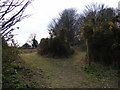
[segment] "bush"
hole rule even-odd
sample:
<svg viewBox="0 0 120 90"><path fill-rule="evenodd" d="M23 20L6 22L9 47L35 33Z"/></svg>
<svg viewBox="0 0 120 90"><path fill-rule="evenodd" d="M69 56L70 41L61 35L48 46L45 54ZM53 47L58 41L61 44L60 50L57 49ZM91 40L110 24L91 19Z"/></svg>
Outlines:
<svg viewBox="0 0 120 90"><path fill-rule="evenodd" d="M17 82L18 84L18 81L15 82L16 78L11 78L12 75L13 77L16 73L16 69L20 68L21 67L13 62L19 58L18 53L19 53L17 48L12 46L13 47L9 46L8 46L7 42L3 39L5 38L2 38L2 80L3 78L2 84L3 88L14 88L10 86L14 86Z"/></svg>
<svg viewBox="0 0 120 90"><path fill-rule="evenodd" d="M38 53L38 54L43 55L44 55L48 54L49 48L49 44L48 46L49 42L49 39L47 37L46 39L44 38L42 39L41 40L41 41L38 47L38 51L37 49Z"/></svg>
<svg viewBox="0 0 120 90"><path fill-rule="evenodd" d="M94 62L100 63L102 64L112 66L116 68L120 68L118 65L119 65L119 61L120 55L119 56L120 50L120 28L117 27L115 23L111 22L106 22L108 23L104 23L104 26L101 26L96 29L94 29L92 25L90 26L91 25L87 25L83 27L83 31L84 37L85 37L88 44L87 45L87 50L89 50L89 52L87 52L89 59L90 63L91 61Z"/></svg>
<svg viewBox="0 0 120 90"><path fill-rule="evenodd" d="M115 70L105 66L99 64L91 63L89 66L89 64L83 67L80 68L87 74L95 77L100 79L103 78L108 78L115 77L113 78L118 77L119 77L118 70Z"/></svg>
<svg viewBox="0 0 120 90"><path fill-rule="evenodd" d="M74 51L71 49L69 43L65 41L58 37L54 37L56 38L52 38L48 39L49 38L43 39L41 41L38 49L38 53L41 55L46 55L54 57L58 56L59 57L66 57L73 54Z"/></svg>
<svg viewBox="0 0 120 90"><path fill-rule="evenodd" d="M2 40L2 59L3 63L6 62L11 62L17 59L18 59L19 55L18 57L19 52L17 48L17 47L12 46L8 46L5 40L4 39L3 37Z"/></svg>

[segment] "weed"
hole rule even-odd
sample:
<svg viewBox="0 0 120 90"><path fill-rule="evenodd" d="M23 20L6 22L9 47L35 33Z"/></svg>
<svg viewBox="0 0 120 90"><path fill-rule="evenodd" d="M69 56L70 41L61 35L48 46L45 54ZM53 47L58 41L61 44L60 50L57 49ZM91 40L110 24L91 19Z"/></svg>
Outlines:
<svg viewBox="0 0 120 90"><path fill-rule="evenodd" d="M14 62L12 62L11 65L11 67L15 68L13 69L18 69L22 68L21 65Z"/></svg>
<svg viewBox="0 0 120 90"><path fill-rule="evenodd" d="M113 70L111 70L107 67L103 67L102 65L95 64L93 63L91 64L89 66L89 64L83 67L81 67L83 71L89 75L94 76L100 79L104 77L114 77L115 76L116 78L117 74L117 71Z"/></svg>

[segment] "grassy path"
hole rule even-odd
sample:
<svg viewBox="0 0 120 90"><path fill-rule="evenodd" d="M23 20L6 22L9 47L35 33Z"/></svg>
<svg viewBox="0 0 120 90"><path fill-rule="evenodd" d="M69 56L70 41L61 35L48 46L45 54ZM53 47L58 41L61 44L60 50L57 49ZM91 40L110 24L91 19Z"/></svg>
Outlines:
<svg viewBox="0 0 120 90"><path fill-rule="evenodd" d="M44 81L48 84L48 87L57 88L85 88L90 87L88 88L93 88L98 87L96 88L107 87L117 87L116 83L114 82L109 82L108 84L108 81L106 82L102 80L102 81L96 78L97 77L92 77L84 73L81 69L81 60L85 55L85 53L81 52L75 52L77 53L73 56L69 58L60 59L56 59L50 58L39 56L35 53L26 54L22 54L21 56L22 58L28 66L30 68L34 70L37 70L39 73L39 70L42 70L43 72L44 77ZM37 78L35 79L39 81L39 77L35 77Z"/></svg>

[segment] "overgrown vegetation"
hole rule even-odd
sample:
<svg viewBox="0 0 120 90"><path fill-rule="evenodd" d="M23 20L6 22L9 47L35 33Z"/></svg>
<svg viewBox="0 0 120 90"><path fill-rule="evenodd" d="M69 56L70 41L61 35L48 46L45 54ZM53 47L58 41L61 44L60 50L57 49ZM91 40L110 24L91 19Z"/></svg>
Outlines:
<svg viewBox="0 0 120 90"><path fill-rule="evenodd" d="M83 35L86 40L87 48L87 55L90 63L93 62L101 63L102 64L106 65L110 65L114 67L119 68L119 62L120 54L119 56L120 50L120 45L119 47L120 41L120 29L116 23L117 23L117 19L118 19L115 15L115 11L111 8L104 8L103 4L100 8L100 6L92 7L95 9L93 9L89 7L86 15L87 16L83 17L87 19L87 22L84 23L82 27L83 31ZM108 13L109 13L109 15L105 14Z"/></svg>
<svg viewBox="0 0 120 90"><path fill-rule="evenodd" d="M16 47L12 47L8 46L5 40L4 39L3 37L2 42L2 53L3 51L2 56L2 88L37 88L39 86L37 82L33 80L32 81L33 74L34 76L33 70L32 72L29 68L28 70L24 65L23 67L23 63L22 64L22 66L20 62L22 62L22 61L19 60L22 58L20 58L18 54L19 54L19 52L17 48Z"/></svg>
<svg viewBox="0 0 120 90"><path fill-rule="evenodd" d="M38 87L38 83L37 83L33 80L30 78L33 77L33 72L29 69L27 69L19 64L18 64L14 62L10 63L6 62L7 63L3 65L3 75L2 76L3 80L2 84L3 82L2 87L5 88L37 88Z"/></svg>
<svg viewBox="0 0 120 90"><path fill-rule="evenodd" d="M89 64L92 62L99 63L105 65L111 66L118 69L119 68L120 48L119 43L120 45L120 29L117 23L119 22L119 16L117 16L116 12L117 11L112 8L107 7L106 8L104 4L98 4L100 5L94 4L92 4L85 7L87 8L84 12L84 13L79 15L77 14L75 9L67 9L63 10L63 12L59 14L60 17L56 19L53 19L48 28L49 34L50 34L50 38L42 39L40 44L39 46L38 53L42 55L45 54L53 56L68 56L72 53L71 52L70 48L73 46L77 46L81 48L81 50L86 50L88 61L89 59Z"/></svg>
<svg viewBox="0 0 120 90"><path fill-rule="evenodd" d="M119 80L118 78L119 76L118 72L119 74L118 70L113 70L113 69L109 67L105 67L99 64L91 63L93 64L88 65L90 64L88 64L80 68L85 72L85 73L91 76L95 77L99 79L105 78L109 78L109 80L112 76L113 77ZM116 81L116 83L117 83L117 82Z"/></svg>
<svg viewBox="0 0 120 90"><path fill-rule="evenodd" d="M46 55L54 57L67 57L73 54L74 51L73 50L69 45L69 43L64 41L64 40L58 37L54 37L56 38L49 38L51 39L45 38L47 39L42 39L38 49L38 54L42 55Z"/></svg>
<svg viewBox="0 0 120 90"><path fill-rule="evenodd" d="M58 81L61 79L68 81L67 82L61 81L65 84L67 83L73 87L84 85L83 86L87 85L90 87L92 87L90 83L93 82L95 86L96 82L99 84L101 84L94 87L105 85L103 86L112 87L116 87L116 85L112 85L113 83L109 80L114 80L114 82L118 79L120 66L119 67L120 61L119 63L120 57L120 27L118 23L120 22L120 14L116 15L116 10L112 8L106 8L103 4L99 5L94 4L86 6L87 9L86 9L83 14L78 14L76 10L74 9L67 9L63 10L63 12L59 14L59 18L53 19L53 20L48 27L50 38L43 38L38 46L38 43L34 36L32 40L31 39L32 43L31 47L30 45L26 43L23 45L23 49L27 50L22 52L25 52L32 47L32 48L36 48L38 47L37 52L40 55L50 56L49 59L41 56L36 56L34 52L32 56L31 52L29 57L26 58L26 54L25 56L25 60L31 60L30 64L37 65L37 66L40 70L39 66L44 68L44 69L48 72L44 75L49 79L50 76L50 81L47 82L52 82L57 84L51 86L55 86L60 83L62 86L66 87L67 85L63 85ZM20 58L19 56L19 52L14 42L13 35L11 33L15 28L10 28L26 16L23 16L23 13L26 8L31 2L31 0L29 0L23 4L24 0L19 2L19 0L11 0L13 1L9 1L1 2L0 10L1 8L0 20L0 28L0 32L2 40L2 62L3 76L2 74L3 80L3 88L29 88L46 87L44 86L39 86L40 84L38 85L38 81L34 81L32 78L35 74L33 69L28 69L24 66L23 66L19 63L18 62ZM80 48L81 52L86 50L86 56L79 51L80 52L79 56L75 55L76 51L73 57L69 58L69 57L69 56L73 55L74 51L73 47ZM87 64L83 67L81 64L81 58L83 58L82 60L86 60ZM19 10L13 13L14 9L14 8L22 6L23 7ZM104 66L112 66L115 70L117 67L118 73L117 71ZM8 46L7 41L11 41L13 46ZM81 82L81 75L84 79L83 83L78 83L80 80ZM73 79L75 84L77 82L78 85L74 84L73 85L71 84ZM92 81L90 78L91 76L95 77ZM51 80L51 73L52 72L54 79L53 77ZM7 14L9 16L12 15L14 16L8 17L6 17ZM59 57L58 59L54 58L53 60L53 57ZM29 50L28 53L33 51L33 50ZM87 75L83 74L83 70ZM60 58L62 57L68 57L68 58ZM80 69L81 66L82 68L82 72ZM37 62L33 60L33 59L37 60ZM59 59L61 61L55 61ZM89 81L91 82L87 82L87 78ZM103 65L103 66L98 66L100 65L98 64ZM72 77L72 76L77 76L73 78ZM8 13L12 12L10 15ZM18 30L20 28L18 27L17 27ZM35 52L37 50L35 49L34 49ZM40 65L38 65L38 62L39 62ZM43 64L45 65L43 67L42 64ZM41 72L40 75L37 76L41 76ZM98 82L101 81L102 83ZM81 56L84 55L84 57ZM70 73L70 78L69 76ZM39 80L41 79L40 77ZM96 80L95 82L93 81Z"/></svg>
<svg viewBox="0 0 120 90"><path fill-rule="evenodd" d="M59 15L59 18L53 19L51 23L49 24L48 29L50 37L48 40L48 38L46 39L42 39L40 44L39 46L38 53L42 55L45 54L49 55L55 57L53 56L57 56L62 57L67 56L67 57L73 54L73 49L71 49L71 47L79 44L83 45L84 41L80 41L80 32L78 20L78 15L76 10L74 9L67 9L63 10ZM83 38L82 40L84 40Z"/></svg>

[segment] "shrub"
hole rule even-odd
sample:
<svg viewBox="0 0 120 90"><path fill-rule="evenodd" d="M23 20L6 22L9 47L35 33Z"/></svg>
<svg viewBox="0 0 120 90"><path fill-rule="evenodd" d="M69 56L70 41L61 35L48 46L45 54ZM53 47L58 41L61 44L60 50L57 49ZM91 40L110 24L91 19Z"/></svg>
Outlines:
<svg viewBox="0 0 120 90"><path fill-rule="evenodd" d="M40 55L44 55L48 54L49 48L49 44L48 46L49 42L48 44L49 40L47 37L46 39L44 38L42 39L41 40L41 41L38 47L38 52Z"/></svg>
<svg viewBox="0 0 120 90"><path fill-rule="evenodd" d="M62 38L56 37L54 38L47 39L49 38L43 39L41 41L38 49L38 53L41 55L46 55L54 57L58 56L59 57L66 57L73 54L74 51L72 50L69 44L69 43L64 40L60 39Z"/></svg>
<svg viewBox="0 0 120 90"><path fill-rule="evenodd" d="M11 62L19 58L18 57L19 52L17 48L17 47L12 46L8 46L5 40L4 39L3 37L2 40L2 59L3 63L6 62Z"/></svg>
<svg viewBox="0 0 120 90"><path fill-rule="evenodd" d="M83 26L83 34L86 40L87 44L87 53L90 63L91 61L94 62L100 63L106 65L110 65L115 66L115 67L120 68L120 67L118 67L119 63L120 54L119 56L120 50L120 28L118 28L116 24L112 22L107 22L105 23L104 24L104 25L97 28L98 29L93 28L95 27L91 25L87 25ZM112 25L110 24L108 23L112 23Z"/></svg>

